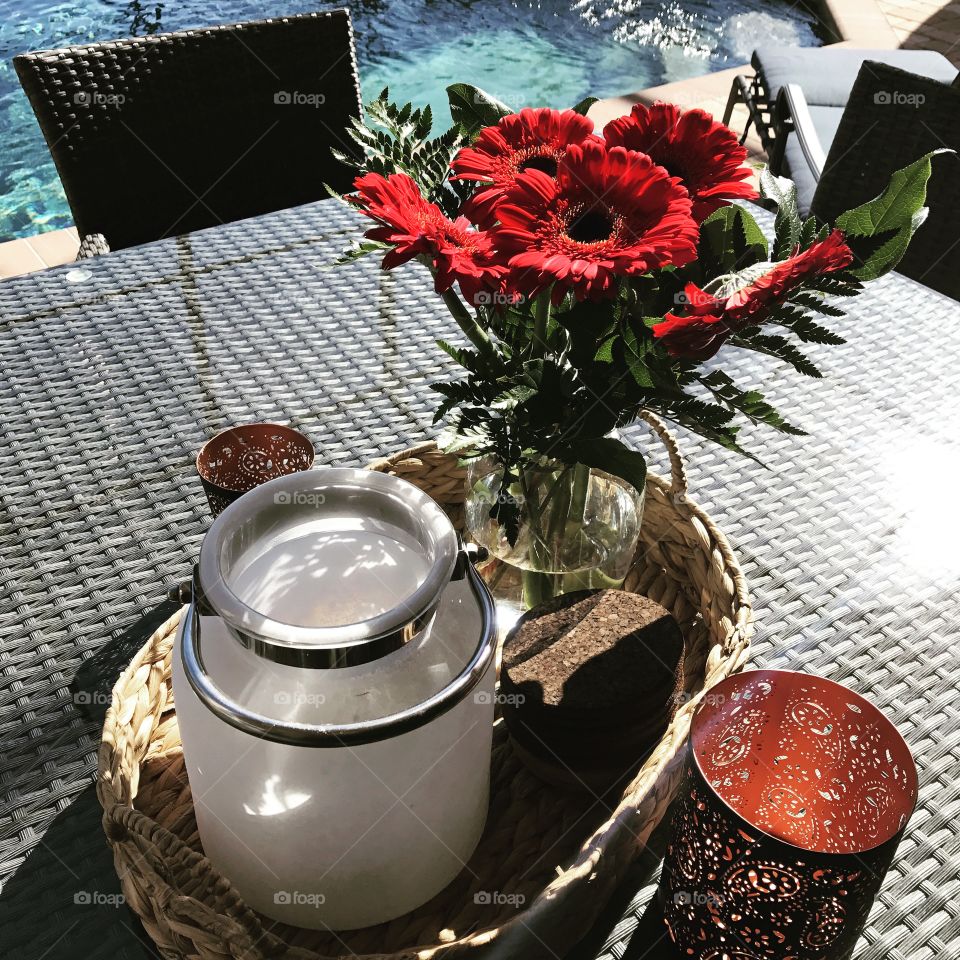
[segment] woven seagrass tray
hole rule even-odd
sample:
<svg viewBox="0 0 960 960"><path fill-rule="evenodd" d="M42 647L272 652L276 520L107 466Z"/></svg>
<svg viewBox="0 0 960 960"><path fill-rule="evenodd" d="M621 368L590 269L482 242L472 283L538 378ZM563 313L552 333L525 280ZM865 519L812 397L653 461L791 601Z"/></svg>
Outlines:
<svg viewBox="0 0 960 960"><path fill-rule="evenodd" d="M674 440L659 420L646 418L670 451L671 479L649 476L641 542L624 588L650 596L673 611L686 636L685 686L688 694L666 734L620 797L603 801L586 793L566 792L537 780L516 758L500 721L495 727L492 761L491 803L486 831L469 865L453 883L421 908L391 922L362 930L335 934L287 927L255 914L203 856L196 827L171 690L171 648L180 614L163 625L142 648L115 685L99 751L98 795L104 811L103 822L127 904L136 912L164 957L210 960L324 960L350 957L413 960L469 955L475 958L522 957L526 960L561 955L587 931L669 805L682 772L682 750L695 706L703 692L744 665L752 631L752 615L746 583L727 541L707 515L688 499L683 465ZM456 524L462 512L466 471L430 442L372 464L371 469L393 473L419 485L447 509Z"/></svg>

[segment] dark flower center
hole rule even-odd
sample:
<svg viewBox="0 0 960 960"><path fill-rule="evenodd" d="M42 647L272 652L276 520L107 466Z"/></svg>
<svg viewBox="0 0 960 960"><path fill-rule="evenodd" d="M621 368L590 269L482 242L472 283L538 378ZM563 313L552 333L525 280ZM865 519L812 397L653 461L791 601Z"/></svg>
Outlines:
<svg viewBox="0 0 960 960"><path fill-rule="evenodd" d="M675 177L679 177L684 184L689 180L686 169L686 165L683 158L676 156L677 151L664 150L650 151L651 159L660 166L664 167L671 176Z"/></svg>
<svg viewBox="0 0 960 960"><path fill-rule="evenodd" d="M596 209L590 209L579 215L570 225L567 232L569 237L575 241L586 244L598 242L609 238L613 229L613 224L610 218L604 211Z"/></svg>
<svg viewBox="0 0 960 960"><path fill-rule="evenodd" d="M520 163L519 168L521 172L531 169L539 170L552 177L556 177L558 166L555 157L544 155L534 155L526 159Z"/></svg>
<svg viewBox="0 0 960 960"><path fill-rule="evenodd" d="M660 165L665 167L670 175L674 177L679 177L683 183L687 182L689 178L683 165L671 159L669 165L662 163Z"/></svg>

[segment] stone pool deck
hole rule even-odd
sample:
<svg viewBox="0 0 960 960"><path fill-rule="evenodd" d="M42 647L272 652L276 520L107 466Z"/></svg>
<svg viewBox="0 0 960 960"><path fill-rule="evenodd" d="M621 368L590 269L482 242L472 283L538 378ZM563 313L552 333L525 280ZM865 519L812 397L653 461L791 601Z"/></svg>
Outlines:
<svg viewBox="0 0 960 960"><path fill-rule="evenodd" d="M896 47L934 50L943 54L960 69L960 0L803 0L799 0L804 7L816 6L829 42L851 47L891 49ZM701 107L719 118L723 116L733 76L750 69L745 65L601 101L592 108L590 115L599 125L627 113L636 102L671 101L683 107ZM40 233L29 238L0 243L0 279L68 263L75 259L79 243L76 228ZM758 163L764 162L766 157L756 136L748 136L746 143L752 159ZM737 106L730 125L742 132L747 114L744 106Z"/></svg>
<svg viewBox="0 0 960 960"><path fill-rule="evenodd" d="M75 226L64 229L44 232L30 237L0 243L0 281L5 278L61 265L75 260L79 246L79 238Z"/></svg>

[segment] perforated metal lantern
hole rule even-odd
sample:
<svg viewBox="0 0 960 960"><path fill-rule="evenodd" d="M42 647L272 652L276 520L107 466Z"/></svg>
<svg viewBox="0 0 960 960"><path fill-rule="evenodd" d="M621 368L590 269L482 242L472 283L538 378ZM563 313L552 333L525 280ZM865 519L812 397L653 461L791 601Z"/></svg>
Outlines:
<svg viewBox="0 0 960 960"><path fill-rule="evenodd" d="M315 456L313 446L303 434L284 425L269 423L254 423L228 428L210 439L202 448L197 457L196 466L213 515L217 517L227 506L246 492L275 478L312 468Z"/></svg>
<svg viewBox="0 0 960 960"><path fill-rule="evenodd" d="M669 935L683 956L696 960L843 960L850 956L917 800L917 773L909 749L892 724L873 705L839 684L806 674L784 671L753 671L728 678L709 691L692 723L686 775L663 869L659 895Z"/></svg>

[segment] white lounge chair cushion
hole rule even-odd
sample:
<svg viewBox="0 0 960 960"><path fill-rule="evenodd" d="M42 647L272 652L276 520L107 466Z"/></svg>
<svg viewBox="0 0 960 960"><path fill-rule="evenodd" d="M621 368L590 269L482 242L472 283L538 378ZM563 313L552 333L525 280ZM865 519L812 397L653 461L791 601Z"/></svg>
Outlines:
<svg viewBox="0 0 960 960"><path fill-rule="evenodd" d="M871 50L847 48L826 48L768 47L754 51L754 62L761 73L771 101L775 102L780 87L787 83L795 83L802 87L809 106L825 106L844 107L861 66L865 60L879 61L904 70L949 84L956 78L958 71L942 54L931 51L913 50ZM824 148L829 150L829 143L824 143Z"/></svg>

